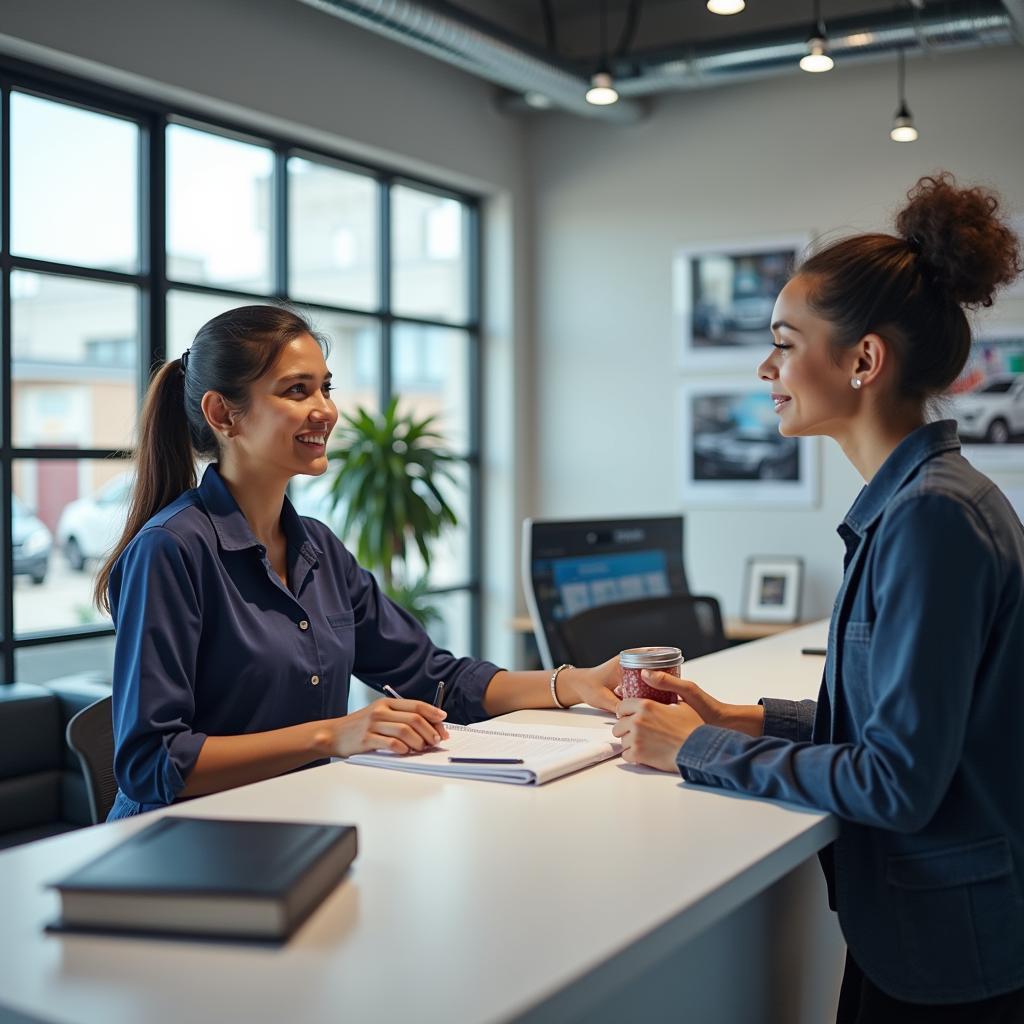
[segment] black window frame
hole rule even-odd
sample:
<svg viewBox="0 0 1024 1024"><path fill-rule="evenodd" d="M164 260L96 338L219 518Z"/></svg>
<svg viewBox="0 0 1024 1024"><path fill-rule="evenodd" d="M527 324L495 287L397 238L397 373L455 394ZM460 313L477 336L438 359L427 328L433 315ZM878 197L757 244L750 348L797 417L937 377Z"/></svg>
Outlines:
<svg viewBox="0 0 1024 1024"><path fill-rule="evenodd" d="M469 578L461 583L430 589L432 594L467 593L470 599L470 650L456 653L480 656L482 633L481 591L483 498L481 491L482 283L481 196L432 180L420 178L390 166L369 163L341 150L334 151L182 106L169 104L15 59L0 58L0 391L0 494L13 495L13 465L18 460L100 460L131 455L120 449L23 448L13 446L10 273L20 270L135 286L140 294L139 406L154 370L164 361L167 338L167 295L170 290L260 302L288 302L316 313L354 315L379 324L379 407L384 408L393 396L391 338L396 323L465 330L469 341L469 450L458 453L469 474ZM12 90L132 121L139 126L139 265L136 273L105 270L12 255L10 245L11 209L10 99ZM265 146L273 153L271 293L259 293L168 279L166 252L166 127L174 123ZM288 159L294 156L369 175L378 184L378 268L380 287L378 309L370 310L312 302L288 294ZM460 322L403 316L391 309L391 189L399 184L455 200L465 207L468 318ZM114 635L112 624L15 634L11 500L0 502L0 648L3 684L16 682L16 651L31 647Z"/></svg>

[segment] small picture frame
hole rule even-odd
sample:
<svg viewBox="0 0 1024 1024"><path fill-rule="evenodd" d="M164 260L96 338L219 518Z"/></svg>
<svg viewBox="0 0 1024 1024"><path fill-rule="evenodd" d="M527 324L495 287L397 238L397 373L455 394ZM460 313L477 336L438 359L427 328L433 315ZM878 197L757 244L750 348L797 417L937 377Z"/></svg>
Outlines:
<svg viewBox="0 0 1024 1024"><path fill-rule="evenodd" d="M750 622L781 623L794 623L799 621L803 568L802 559L796 556L751 556L746 563L743 609L743 619Z"/></svg>

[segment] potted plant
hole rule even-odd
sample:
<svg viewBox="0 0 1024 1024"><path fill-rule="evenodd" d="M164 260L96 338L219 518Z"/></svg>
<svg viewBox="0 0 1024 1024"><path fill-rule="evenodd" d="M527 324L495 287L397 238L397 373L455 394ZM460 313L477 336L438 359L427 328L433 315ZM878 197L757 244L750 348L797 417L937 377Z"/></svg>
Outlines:
<svg viewBox="0 0 1024 1024"><path fill-rule="evenodd" d="M342 414L334 435L338 443L328 455L336 467L329 484L328 505L339 521L339 536L353 543L359 563L378 574L384 592L426 626L442 617L436 607L430 603L427 579L431 563L431 543L457 523L457 517L441 491L444 478L454 482L453 464L456 457L445 447L443 436L434 428L435 416L419 419L412 413L399 414L396 397L380 415L359 407L353 414ZM422 577L410 579L408 556L414 545L425 566Z"/></svg>

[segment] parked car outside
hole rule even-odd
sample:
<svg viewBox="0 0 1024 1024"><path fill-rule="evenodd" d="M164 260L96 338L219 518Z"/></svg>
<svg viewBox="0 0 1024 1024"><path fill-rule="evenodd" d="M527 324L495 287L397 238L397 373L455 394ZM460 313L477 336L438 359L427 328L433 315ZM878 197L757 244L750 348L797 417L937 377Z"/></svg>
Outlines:
<svg viewBox="0 0 1024 1024"><path fill-rule="evenodd" d="M52 535L43 522L26 506L16 496L12 496L12 558L13 574L29 576L33 584L40 585L44 583L47 574L52 543Z"/></svg>
<svg viewBox="0 0 1024 1024"><path fill-rule="evenodd" d="M1008 443L1015 435L1024 435L1024 374L1002 373L991 376L973 390L956 396L953 401L961 439L998 444Z"/></svg>
<svg viewBox="0 0 1024 1024"><path fill-rule="evenodd" d="M111 550L123 531L127 515L131 473L123 473L111 479L93 495L74 500L65 507L57 524L56 541L74 571L84 571L91 560L102 559Z"/></svg>

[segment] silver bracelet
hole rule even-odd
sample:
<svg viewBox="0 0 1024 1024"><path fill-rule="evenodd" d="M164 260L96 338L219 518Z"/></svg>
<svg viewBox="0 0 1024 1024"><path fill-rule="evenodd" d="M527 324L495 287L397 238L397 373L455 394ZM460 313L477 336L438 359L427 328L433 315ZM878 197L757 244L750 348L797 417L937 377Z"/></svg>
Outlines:
<svg viewBox="0 0 1024 1024"><path fill-rule="evenodd" d="M556 683L559 673L566 669L576 668L575 666L567 664L563 664L554 669L550 678L550 689L552 700L555 706L560 709L567 709L570 705L564 705L559 701L556 690Z"/></svg>

